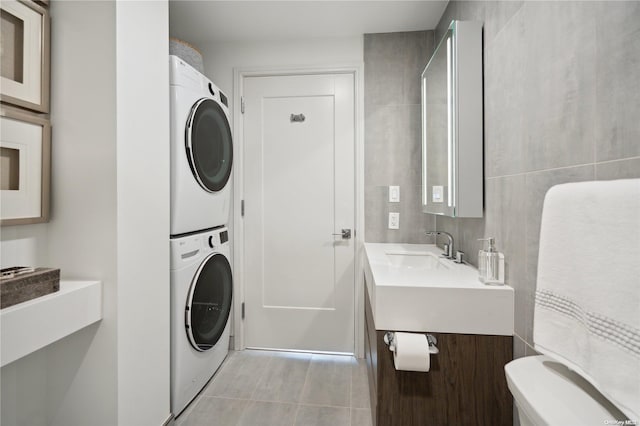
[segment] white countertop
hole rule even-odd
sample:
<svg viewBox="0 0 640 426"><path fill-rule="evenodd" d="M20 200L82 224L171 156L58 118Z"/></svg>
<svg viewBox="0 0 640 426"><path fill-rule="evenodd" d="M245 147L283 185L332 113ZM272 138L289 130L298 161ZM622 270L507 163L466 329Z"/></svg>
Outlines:
<svg viewBox="0 0 640 426"><path fill-rule="evenodd" d="M498 335L512 335L514 326L514 289L508 286L491 286L481 283L478 279L478 271L474 267L464 264L457 264L448 259L440 258L442 251L434 245L421 244L365 243L365 275L376 328L382 330ZM403 255L408 259L421 257L432 261L429 267L414 266L411 261L400 265L393 260Z"/></svg>
<svg viewBox="0 0 640 426"><path fill-rule="evenodd" d="M20 358L38 350L83 328L102 319L102 285L100 281L67 281L61 280L59 291L8 307L0 311L0 358L2 367Z"/></svg>

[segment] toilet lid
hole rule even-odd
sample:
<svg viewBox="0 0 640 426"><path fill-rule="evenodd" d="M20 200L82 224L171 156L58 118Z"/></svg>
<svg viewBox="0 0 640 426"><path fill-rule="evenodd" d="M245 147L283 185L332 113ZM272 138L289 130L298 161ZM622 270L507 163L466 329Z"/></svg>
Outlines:
<svg viewBox="0 0 640 426"><path fill-rule="evenodd" d="M519 409L537 425L586 425L593 424L604 425L606 421L623 420L627 419L623 413L619 410L589 383L583 378L560 363L546 356L531 356L517 359L507 364L505 368L507 383Z"/></svg>

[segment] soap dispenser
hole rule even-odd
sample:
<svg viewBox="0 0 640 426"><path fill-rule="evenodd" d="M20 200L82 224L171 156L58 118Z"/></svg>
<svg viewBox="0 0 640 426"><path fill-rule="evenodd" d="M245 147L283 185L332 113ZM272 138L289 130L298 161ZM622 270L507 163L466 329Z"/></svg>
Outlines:
<svg viewBox="0 0 640 426"><path fill-rule="evenodd" d="M496 250L495 245L495 239L492 237L478 240L484 241L484 247L479 251L478 258L479 280L484 283L490 285L504 285L504 255Z"/></svg>

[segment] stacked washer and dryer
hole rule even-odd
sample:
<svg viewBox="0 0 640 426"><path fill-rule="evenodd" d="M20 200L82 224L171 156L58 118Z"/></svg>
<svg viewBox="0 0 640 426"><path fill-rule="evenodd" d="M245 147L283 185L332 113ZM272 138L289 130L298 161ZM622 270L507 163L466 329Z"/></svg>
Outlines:
<svg viewBox="0 0 640 426"><path fill-rule="evenodd" d="M178 416L203 388L221 365L228 352L230 331L229 320L233 290L228 231L226 227L231 199L229 183L232 166L233 149L227 98L211 81L178 56L170 55L171 137L171 207L170 230L171 272L171 411Z"/></svg>

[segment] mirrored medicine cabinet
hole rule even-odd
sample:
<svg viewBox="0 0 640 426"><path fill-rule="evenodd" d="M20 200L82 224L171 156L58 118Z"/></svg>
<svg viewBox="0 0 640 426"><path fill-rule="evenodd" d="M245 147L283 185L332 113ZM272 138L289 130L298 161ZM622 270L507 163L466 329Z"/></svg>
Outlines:
<svg viewBox="0 0 640 426"><path fill-rule="evenodd" d="M437 46L422 75L422 196L423 212L454 217L483 217L483 116L482 71L482 23L472 21L452 21L447 31Z"/></svg>

